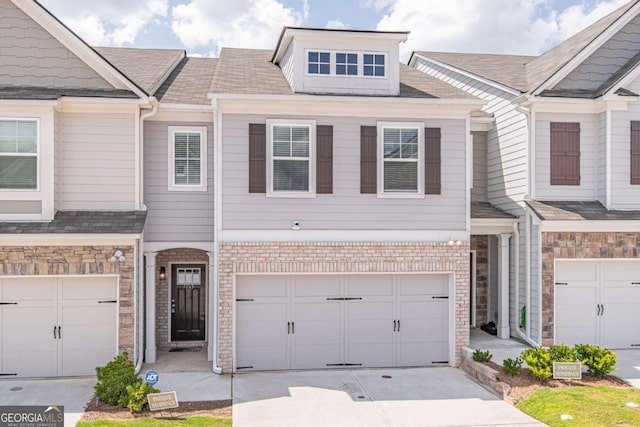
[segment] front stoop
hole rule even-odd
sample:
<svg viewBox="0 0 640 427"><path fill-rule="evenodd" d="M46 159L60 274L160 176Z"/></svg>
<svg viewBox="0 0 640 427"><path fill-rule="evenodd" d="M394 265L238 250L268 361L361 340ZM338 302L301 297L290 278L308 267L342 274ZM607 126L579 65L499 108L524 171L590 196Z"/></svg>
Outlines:
<svg viewBox="0 0 640 427"><path fill-rule="evenodd" d="M473 380L498 397L513 405L514 403L509 396L511 389L509 385L500 380L500 373L491 367L473 360L472 356L473 350L468 347L463 347L461 354L462 358L461 369Z"/></svg>

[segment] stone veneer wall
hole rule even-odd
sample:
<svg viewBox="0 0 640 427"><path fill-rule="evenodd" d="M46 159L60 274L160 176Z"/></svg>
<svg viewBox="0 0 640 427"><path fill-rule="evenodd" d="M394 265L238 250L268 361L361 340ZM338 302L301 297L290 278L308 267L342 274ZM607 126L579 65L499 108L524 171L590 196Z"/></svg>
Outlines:
<svg viewBox="0 0 640 427"><path fill-rule="evenodd" d="M171 268L170 263L201 263L205 265L204 274L208 293L208 266L209 258L206 252L201 250L186 248L179 248L158 252L156 259L156 344L158 349L163 350L167 350L173 347L206 347L206 341L202 341L186 342L182 341L171 343L169 335L169 304L170 286L169 281L171 273ZM159 273L162 266L166 268L166 280L160 280ZM210 307L207 302L206 307ZM213 315L211 312L207 315Z"/></svg>
<svg viewBox="0 0 640 427"><path fill-rule="evenodd" d="M489 271L488 258L488 235L475 235L471 237L471 250L476 250L476 324L478 327L488 322L488 275Z"/></svg>
<svg viewBox="0 0 640 427"><path fill-rule="evenodd" d="M5 275L23 276L32 275L85 275L118 274L120 278L119 291L119 350L133 355L134 343L134 320L135 252L133 246L20 246L0 247L0 276ZM123 250L126 261L110 262L109 259L117 249Z"/></svg>
<svg viewBox="0 0 640 427"><path fill-rule="evenodd" d="M547 346L553 345L554 317L554 259L559 258L589 258L593 259L604 258L637 258L640 254L640 233L605 233L543 232L542 237L542 279L543 283L542 314L543 320L542 345Z"/></svg>
<svg viewBox="0 0 640 427"><path fill-rule="evenodd" d="M369 243L365 242L329 243L221 243L219 249L219 315L218 364L226 374L232 372L233 362L234 275L245 273L325 273L329 272L350 273L379 272L390 273L413 272L454 272L456 280L455 285L455 329L452 333L456 348L455 361L456 367L460 362L461 348L469 344L469 244L451 247L444 243Z"/></svg>

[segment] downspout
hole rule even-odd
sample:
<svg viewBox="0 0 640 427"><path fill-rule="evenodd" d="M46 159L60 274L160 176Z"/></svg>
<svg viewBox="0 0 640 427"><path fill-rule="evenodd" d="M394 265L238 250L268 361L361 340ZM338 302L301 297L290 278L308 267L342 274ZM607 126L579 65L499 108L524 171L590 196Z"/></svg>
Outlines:
<svg viewBox="0 0 640 427"><path fill-rule="evenodd" d="M218 366L219 305L219 286L218 269L219 259L218 230L220 218L219 218L221 198L221 174L222 176L221 167L222 167L221 156L222 126L222 115L217 100L213 98L212 102L213 112L214 140L214 165L215 169L214 173L215 177L214 188L214 216L213 220L214 238L214 278L213 283L214 287L213 298L214 311L213 350L213 361L212 372L219 375L223 373L222 368Z"/></svg>
<svg viewBox="0 0 640 427"><path fill-rule="evenodd" d="M137 278L137 286L133 289L135 290L134 301L137 297L137 315L135 319L136 324L133 327L137 329L138 339L138 344L137 358L135 368L135 374L139 373L142 367L144 356L144 345L145 323L144 318L145 312L144 308L145 294L145 281L144 279L145 269L140 267L144 265L143 236L138 241L138 251L136 259L138 275ZM139 174L140 186L138 203L142 209L147 210L143 203L144 196L144 120L157 114L159 103L155 97L151 95L148 99L152 107L150 111L140 115L139 128L139 136L140 170Z"/></svg>

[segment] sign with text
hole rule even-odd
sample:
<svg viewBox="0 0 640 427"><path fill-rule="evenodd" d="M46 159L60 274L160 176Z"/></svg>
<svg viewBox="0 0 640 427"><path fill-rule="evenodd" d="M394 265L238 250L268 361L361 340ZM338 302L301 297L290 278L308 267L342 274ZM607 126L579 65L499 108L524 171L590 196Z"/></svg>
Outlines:
<svg viewBox="0 0 640 427"><path fill-rule="evenodd" d="M17 406L0 406L0 427L64 427L64 406Z"/></svg>
<svg viewBox="0 0 640 427"><path fill-rule="evenodd" d="M179 407L176 392L172 390L171 392L167 392L148 394L147 398L150 410L155 411L171 409Z"/></svg>
<svg viewBox="0 0 640 427"><path fill-rule="evenodd" d="M553 379L562 379L566 380L577 379L581 379L582 375L582 364L579 362L553 362Z"/></svg>

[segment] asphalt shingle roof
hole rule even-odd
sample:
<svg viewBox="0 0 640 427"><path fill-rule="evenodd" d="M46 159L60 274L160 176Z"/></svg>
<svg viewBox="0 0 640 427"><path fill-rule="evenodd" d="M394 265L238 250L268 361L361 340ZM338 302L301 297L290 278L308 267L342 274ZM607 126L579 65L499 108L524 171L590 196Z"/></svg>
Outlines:
<svg viewBox="0 0 640 427"><path fill-rule="evenodd" d="M0 87L0 99L9 100L21 99L36 100L56 100L63 96L74 97L120 98L130 99L138 97L134 93L127 90L111 89L90 89L68 88L35 87L27 86L7 86L5 87Z"/></svg>
<svg viewBox="0 0 640 427"><path fill-rule="evenodd" d="M539 201L531 200L526 202L542 220L552 221L567 220L585 221L586 220L640 220L640 211L627 211L607 210L599 201Z"/></svg>
<svg viewBox="0 0 640 427"><path fill-rule="evenodd" d="M0 234L59 234L63 233L86 234L138 234L142 232L146 218L147 211L59 211L52 222L0 222Z"/></svg>
<svg viewBox="0 0 640 427"><path fill-rule="evenodd" d="M160 102L180 104L187 104L208 105L212 102L206 98L213 78L218 60L217 58L202 58L189 57L184 58L158 90L156 96Z"/></svg>
<svg viewBox="0 0 640 427"><path fill-rule="evenodd" d="M487 202L471 202L471 218L476 219L516 219L516 217L498 208Z"/></svg>
<svg viewBox="0 0 640 427"><path fill-rule="evenodd" d="M184 54L184 50L178 49L148 49L112 47L94 47L102 56L135 83L148 93L159 84L162 79Z"/></svg>

